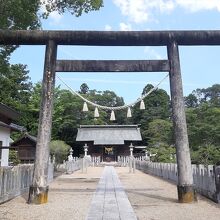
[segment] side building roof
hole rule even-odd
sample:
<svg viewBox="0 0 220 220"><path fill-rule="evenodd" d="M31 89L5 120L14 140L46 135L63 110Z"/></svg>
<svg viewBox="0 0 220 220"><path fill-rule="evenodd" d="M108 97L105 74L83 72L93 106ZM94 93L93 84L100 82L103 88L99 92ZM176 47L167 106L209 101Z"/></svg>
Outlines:
<svg viewBox="0 0 220 220"><path fill-rule="evenodd" d="M4 116L5 117L9 118L13 120L18 120L18 119L20 115L18 112L6 105L0 102L0 114Z"/></svg>
<svg viewBox="0 0 220 220"><path fill-rule="evenodd" d="M11 146L15 146L19 145L19 144L22 140L29 139L31 141L36 144L37 140L37 138L36 137L31 135L27 133L24 133L20 138L14 141L11 145Z"/></svg>
<svg viewBox="0 0 220 220"><path fill-rule="evenodd" d="M122 145L127 141L142 141L141 133L140 132L140 128L136 125L81 125L78 129L77 138L76 136L76 141L81 142L93 142L95 146L96 145Z"/></svg>

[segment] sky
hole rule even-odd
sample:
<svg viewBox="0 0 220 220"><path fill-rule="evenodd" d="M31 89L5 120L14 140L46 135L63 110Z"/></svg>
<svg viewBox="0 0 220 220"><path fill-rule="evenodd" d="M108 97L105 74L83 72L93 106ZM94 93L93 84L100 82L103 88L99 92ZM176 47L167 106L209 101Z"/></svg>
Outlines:
<svg viewBox="0 0 220 220"><path fill-rule="evenodd" d="M220 30L220 0L104 0L104 6L98 11L91 12L84 14L80 17L76 17L68 13L61 15L54 11L47 20L42 20L42 26L43 30L89 30L112 31L142 31L165 30ZM97 91L110 90L114 91L119 96L123 97L127 104L134 101L140 97L143 89L148 83L155 85L168 73L57 73L72 89L77 91L82 83L87 83L90 89L96 89ZM197 88L206 88L220 82L219 71L220 73L220 46L179 46L184 95L187 95ZM166 47L105 47L83 46L59 46L58 49L57 59L64 59L76 60L89 59L123 59L134 60L167 59ZM45 46L20 46L14 53L11 59L11 63L20 63L27 64L32 82L35 83L42 80L45 49ZM169 94L169 79L166 79L159 87L165 89ZM56 78L56 84L61 86L61 88L67 88Z"/></svg>

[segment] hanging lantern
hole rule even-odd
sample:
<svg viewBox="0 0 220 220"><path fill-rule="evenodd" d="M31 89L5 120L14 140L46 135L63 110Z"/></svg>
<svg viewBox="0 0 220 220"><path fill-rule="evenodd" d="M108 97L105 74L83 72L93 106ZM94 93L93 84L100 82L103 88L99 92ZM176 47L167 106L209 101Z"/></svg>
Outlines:
<svg viewBox="0 0 220 220"><path fill-rule="evenodd" d="M127 118L131 118L132 116L130 107L128 107L127 114Z"/></svg>
<svg viewBox="0 0 220 220"><path fill-rule="evenodd" d="M95 107L94 116L96 118L100 117L99 116L99 112L97 107Z"/></svg>
<svg viewBox="0 0 220 220"><path fill-rule="evenodd" d="M140 105L140 110L144 110L145 108L145 104L143 100L141 100Z"/></svg>
<svg viewBox="0 0 220 220"><path fill-rule="evenodd" d="M88 112L88 107L86 102L84 102L83 106L83 110L81 111L85 112Z"/></svg>
<svg viewBox="0 0 220 220"><path fill-rule="evenodd" d="M112 109L111 114L110 121L115 121L116 119L115 118L115 114L113 110Z"/></svg>

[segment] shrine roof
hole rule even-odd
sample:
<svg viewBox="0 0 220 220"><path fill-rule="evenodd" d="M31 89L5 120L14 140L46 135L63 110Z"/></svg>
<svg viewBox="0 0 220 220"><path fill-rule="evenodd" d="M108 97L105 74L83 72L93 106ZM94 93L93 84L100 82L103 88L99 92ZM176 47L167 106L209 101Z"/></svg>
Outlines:
<svg viewBox="0 0 220 220"><path fill-rule="evenodd" d="M142 141L141 133L140 132L140 128L136 125L81 125L78 129L77 138L76 136L76 141L81 142L93 142L95 146L96 145L122 145L127 141Z"/></svg>

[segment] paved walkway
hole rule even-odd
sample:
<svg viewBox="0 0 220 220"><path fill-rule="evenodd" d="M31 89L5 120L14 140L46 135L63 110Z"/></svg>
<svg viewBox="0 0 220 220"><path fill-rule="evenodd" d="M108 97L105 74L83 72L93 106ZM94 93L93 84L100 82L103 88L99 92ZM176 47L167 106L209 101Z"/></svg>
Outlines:
<svg viewBox="0 0 220 220"><path fill-rule="evenodd" d="M93 198L89 211L87 218L87 220L137 220L136 216L131 205L123 188L116 172L113 166L106 166L104 169L102 176L97 187L96 192Z"/></svg>
<svg viewBox="0 0 220 220"><path fill-rule="evenodd" d="M176 186L172 184L155 177L148 175L137 170L134 174L129 172L128 167L116 167L115 171L111 167L111 174L112 178L106 179L107 187L108 189L111 181L110 191L106 190L106 200L105 204L106 210L102 213L106 213L106 220L114 218L108 218L107 212L112 215L118 209L116 217L120 216L120 205L126 205L127 202L119 202L121 197L123 198L125 194L122 196L123 190L114 173L116 171L117 174L124 188L130 203L136 215L138 220L220 220L220 206L212 202L201 197L197 203L191 204L181 204L177 202L177 193ZM89 216L90 210L92 210L93 199L97 192L96 190L104 169L103 167L89 167L87 175L78 171L70 175L63 175L56 179L50 186L48 203L43 205L30 205L26 204L26 197L18 197L4 204L0 205L0 219L4 220L85 220ZM114 195L113 191L115 192L115 196L118 208L112 204L113 200L109 199ZM113 182L117 184L114 190L113 189ZM109 204L111 208L107 209Z"/></svg>

